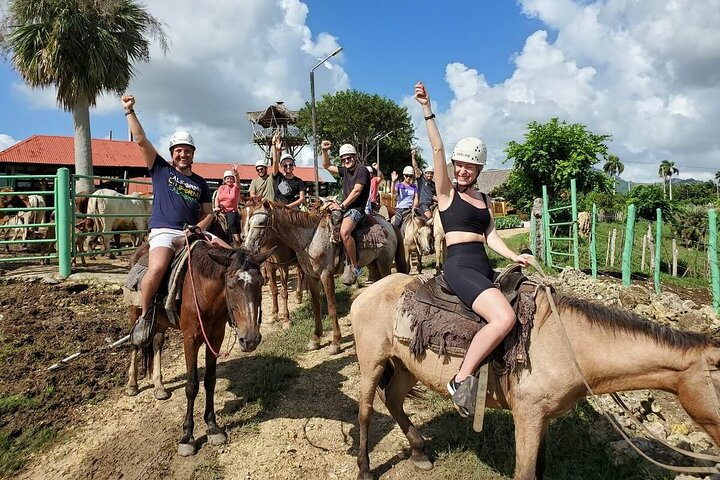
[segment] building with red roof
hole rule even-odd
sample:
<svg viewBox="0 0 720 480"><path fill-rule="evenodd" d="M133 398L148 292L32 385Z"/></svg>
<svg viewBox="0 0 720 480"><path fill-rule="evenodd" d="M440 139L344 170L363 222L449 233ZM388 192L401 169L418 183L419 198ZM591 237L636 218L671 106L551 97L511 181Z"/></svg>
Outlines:
<svg viewBox="0 0 720 480"><path fill-rule="evenodd" d="M74 138L69 136L34 135L0 152L0 175L55 175L58 168L67 167L73 174L75 165L74 154ZM139 148L134 142L122 140L93 139L91 143L94 175L99 176L149 181L147 168L141 156ZM193 164L193 171L206 179L211 186L217 186L222 180L222 174L231 165L224 163L203 163L197 162ZM251 180L257 176L254 165L241 164L239 170L241 188L246 191ZM298 166L295 170L295 174L304 180L310 193L314 188L314 168ZM325 169L319 169L320 194L325 194L328 183L334 183L335 179ZM132 184L128 193L150 190L150 185ZM118 185L102 185L114 188Z"/></svg>

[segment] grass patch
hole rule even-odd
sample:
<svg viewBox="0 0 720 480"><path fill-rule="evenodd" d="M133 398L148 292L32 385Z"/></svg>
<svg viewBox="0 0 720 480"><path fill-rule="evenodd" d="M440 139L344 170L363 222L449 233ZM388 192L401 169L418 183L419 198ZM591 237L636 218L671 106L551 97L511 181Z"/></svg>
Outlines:
<svg viewBox="0 0 720 480"><path fill-rule="evenodd" d="M0 417L12 414L21 409L35 409L40 402L36 399L19 394L17 395L6 396L0 397Z"/></svg>
<svg viewBox="0 0 720 480"><path fill-rule="evenodd" d="M13 473L22 467L31 453L41 448L53 440L57 434L56 430L50 427L44 427L34 426L25 429L19 432L14 432L0 431L0 476L7 476Z"/></svg>

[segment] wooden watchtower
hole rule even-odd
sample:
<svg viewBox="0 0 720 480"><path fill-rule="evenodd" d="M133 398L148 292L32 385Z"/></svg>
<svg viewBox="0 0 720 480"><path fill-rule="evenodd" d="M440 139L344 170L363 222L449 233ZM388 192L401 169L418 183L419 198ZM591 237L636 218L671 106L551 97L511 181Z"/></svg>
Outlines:
<svg viewBox="0 0 720 480"><path fill-rule="evenodd" d="M286 108L283 102L277 102L263 110L259 111L246 112L247 119L250 121L253 129L253 137L252 141L264 151L266 159L269 159L271 150L273 133L277 130L281 130L284 141L285 150L296 158L303 147L309 144L308 140L306 137L296 125L299 112L290 110Z"/></svg>

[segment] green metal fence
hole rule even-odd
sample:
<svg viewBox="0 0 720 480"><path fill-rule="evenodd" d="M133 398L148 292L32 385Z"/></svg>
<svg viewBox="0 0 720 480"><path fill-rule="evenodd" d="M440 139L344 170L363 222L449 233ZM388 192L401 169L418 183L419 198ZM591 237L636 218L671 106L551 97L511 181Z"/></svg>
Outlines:
<svg viewBox="0 0 720 480"><path fill-rule="evenodd" d="M557 266L555 257L560 257L571 258L575 269L579 269L578 232L577 224L578 218L577 206L576 183L575 178L570 181L571 193L571 201L569 205L566 205L550 208L548 195L546 186L542 186L543 198L543 208L542 219L544 236L545 254L545 261L548 266L553 267ZM566 210L570 211L571 220L567 221L553 221L551 215L561 213ZM568 236L564 237L560 231L565 229L566 227ZM559 249L564 244L566 249Z"/></svg>

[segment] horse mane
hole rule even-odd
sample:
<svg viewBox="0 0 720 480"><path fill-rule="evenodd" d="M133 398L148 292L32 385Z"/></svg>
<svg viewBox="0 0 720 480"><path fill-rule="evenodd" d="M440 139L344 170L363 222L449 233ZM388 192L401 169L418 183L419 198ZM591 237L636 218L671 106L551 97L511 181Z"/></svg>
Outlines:
<svg viewBox="0 0 720 480"><path fill-rule="evenodd" d="M644 335L658 343L670 347L685 350L710 346L720 347L720 340L714 339L700 333L678 330L665 325L650 321L635 313L617 308L598 304L574 297L563 295L557 295L555 300L559 310L569 310L582 313L591 324L599 326L613 332L635 335Z"/></svg>
<svg viewBox="0 0 720 480"><path fill-rule="evenodd" d="M253 261L249 252L242 247L237 249L231 250L223 247L213 246L205 242L202 242L194 248L191 254L193 271L202 275L203 277L211 279L223 279L225 274L228 270L233 271L238 271L259 270L259 266ZM214 260L208 255L210 253L219 257L232 257L232 263L227 267Z"/></svg>
<svg viewBox="0 0 720 480"><path fill-rule="evenodd" d="M289 224L296 225L303 228L310 228L317 227L323 216L319 214L286 208L284 205L273 201L270 206L274 216L278 218L282 224Z"/></svg>

